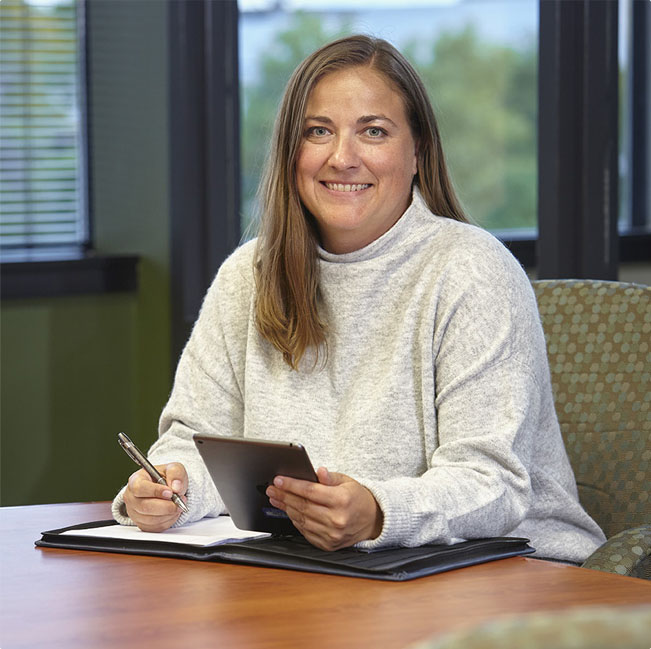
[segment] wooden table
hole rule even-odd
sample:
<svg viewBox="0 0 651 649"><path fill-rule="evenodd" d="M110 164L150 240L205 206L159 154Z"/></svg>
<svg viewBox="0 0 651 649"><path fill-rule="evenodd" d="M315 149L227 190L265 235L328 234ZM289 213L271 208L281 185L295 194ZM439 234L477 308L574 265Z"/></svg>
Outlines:
<svg viewBox="0 0 651 649"><path fill-rule="evenodd" d="M651 602L650 582L521 557L508 559L405 582L395 583L263 568L140 556L35 548L34 543L42 531L93 520L110 518L108 503L7 507L0 510L2 549L0 646L4 649L31 648L65 649L219 647L232 649L263 648L399 648L432 635L502 616L541 610L556 610L585 605L625 605Z"/></svg>

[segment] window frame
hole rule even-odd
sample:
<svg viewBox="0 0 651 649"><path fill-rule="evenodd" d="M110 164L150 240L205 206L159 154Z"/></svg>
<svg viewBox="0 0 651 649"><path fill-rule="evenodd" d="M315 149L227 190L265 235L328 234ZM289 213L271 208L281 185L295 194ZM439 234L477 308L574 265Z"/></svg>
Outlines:
<svg viewBox="0 0 651 649"><path fill-rule="evenodd" d="M209 0L171 0L169 27L170 49L170 139L171 251L172 359L179 357L198 314L204 296L220 265L240 242L240 173L238 8L235 0L213 2Z"/></svg>
<svg viewBox="0 0 651 649"><path fill-rule="evenodd" d="M547 279L565 277L616 280L618 275L618 155L618 2L545 0L540 2L538 161L538 277Z"/></svg>

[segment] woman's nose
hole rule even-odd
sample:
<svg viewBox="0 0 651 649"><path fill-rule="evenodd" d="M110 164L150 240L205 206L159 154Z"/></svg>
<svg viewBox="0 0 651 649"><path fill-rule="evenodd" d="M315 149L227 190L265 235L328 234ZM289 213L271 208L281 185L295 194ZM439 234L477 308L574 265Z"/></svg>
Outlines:
<svg viewBox="0 0 651 649"><path fill-rule="evenodd" d="M354 138L343 135L339 135L336 139L334 143L332 152L329 161L330 166L336 169L346 169L353 168L359 165L359 155Z"/></svg>

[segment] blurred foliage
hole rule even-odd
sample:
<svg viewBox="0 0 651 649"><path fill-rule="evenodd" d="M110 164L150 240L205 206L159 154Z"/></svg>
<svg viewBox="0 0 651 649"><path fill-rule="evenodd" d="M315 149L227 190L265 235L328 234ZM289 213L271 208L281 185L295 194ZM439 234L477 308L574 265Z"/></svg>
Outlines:
<svg viewBox="0 0 651 649"><path fill-rule="evenodd" d="M462 203L473 220L489 229L536 227L537 155L537 43L532 34L531 45L523 50L482 40L476 29L468 26L458 32L444 33L431 43L413 40L400 48L418 70L429 92L438 121L450 171ZM244 229L255 210L255 194L280 98L291 73L298 63L321 45L335 38L355 31L350 18L342 17L326 22L320 14L298 12L290 16L288 28L277 33L272 45L261 60L258 81L243 88L242 173Z"/></svg>
<svg viewBox="0 0 651 649"><path fill-rule="evenodd" d="M473 27L467 27L460 32L443 34L431 45L428 58L415 56L422 44L412 42L404 48L405 55L414 62L430 94L438 120L444 147L453 180L461 200L471 217L488 229L535 227L536 221L537 94L536 43L524 51L482 41Z"/></svg>

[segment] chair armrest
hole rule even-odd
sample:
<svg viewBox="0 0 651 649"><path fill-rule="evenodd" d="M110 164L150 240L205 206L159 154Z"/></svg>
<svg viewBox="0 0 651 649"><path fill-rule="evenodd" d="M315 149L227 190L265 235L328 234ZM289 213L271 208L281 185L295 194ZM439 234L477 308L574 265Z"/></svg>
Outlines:
<svg viewBox="0 0 651 649"><path fill-rule="evenodd" d="M645 525L623 531L612 537L600 547L583 563L581 567L651 580L651 525Z"/></svg>

